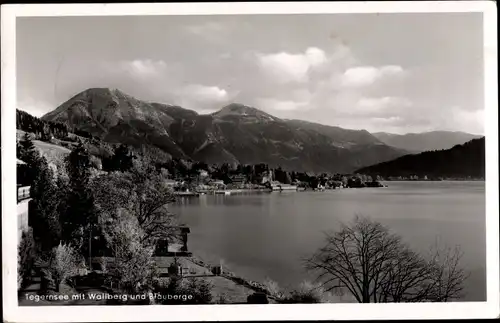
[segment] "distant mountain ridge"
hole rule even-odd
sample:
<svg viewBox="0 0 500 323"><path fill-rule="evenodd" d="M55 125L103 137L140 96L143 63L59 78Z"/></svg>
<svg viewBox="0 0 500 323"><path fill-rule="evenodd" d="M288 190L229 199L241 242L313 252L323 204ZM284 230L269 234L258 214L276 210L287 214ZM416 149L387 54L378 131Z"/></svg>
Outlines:
<svg viewBox="0 0 500 323"><path fill-rule="evenodd" d="M350 130L295 120L283 120L255 108L236 103L229 104L215 113L204 115L178 106L141 101L116 89L100 88L91 88L74 96L54 110L43 116L42 120L62 123L71 128L76 127L111 143L122 143L137 147L145 145L159 148L173 157L201 161L212 164L229 163L254 164L265 163L273 167L280 166L284 169L300 171L349 173L358 168L397 158L407 153L406 150L391 147L385 144L365 130Z"/></svg>
<svg viewBox="0 0 500 323"><path fill-rule="evenodd" d="M379 175L385 177L395 176L397 177L401 176L406 177L416 175L420 177L424 176L452 178L467 178L484 179L485 175L485 137L481 137L467 142L461 145L457 145L449 149L423 152L418 154L403 156L391 161L384 162L357 170L356 173L375 175Z"/></svg>
<svg viewBox="0 0 500 323"><path fill-rule="evenodd" d="M452 148L453 146L467 142L473 139L481 138L482 136L463 132L443 131L430 131L432 132L416 133L408 133L403 135L387 133L383 132L373 133L373 135L386 144L393 147L407 150L415 153L419 152Z"/></svg>

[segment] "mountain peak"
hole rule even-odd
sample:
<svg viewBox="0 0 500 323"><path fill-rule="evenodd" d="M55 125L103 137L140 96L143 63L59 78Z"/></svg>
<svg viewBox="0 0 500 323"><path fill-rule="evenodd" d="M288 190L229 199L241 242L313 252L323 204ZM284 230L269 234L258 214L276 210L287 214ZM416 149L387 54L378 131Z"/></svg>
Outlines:
<svg viewBox="0 0 500 323"><path fill-rule="evenodd" d="M231 104L225 106L217 112L215 113L222 113L241 114L250 113L258 111L263 112L253 107L249 106L239 103L229 103Z"/></svg>
<svg viewBox="0 0 500 323"><path fill-rule="evenodd" d="M213 116L221 118L227 116L233 116L244 117L254 119L274 121L278 121L279 119L263 111L256 108L239 103L231 103L220 110L214 113L213 112Z"/></svg>
<svg viewBox="0 0 500 323"><path fill-rule="evenodd" d="M104 97L109 96L113 98L115 98L136 99L130 95L129 95L117 88L111 88L103 87L99 88L95 87L97 88L89 88L86 90L80 93L79 95L94 96L102 96Z"/></svg>

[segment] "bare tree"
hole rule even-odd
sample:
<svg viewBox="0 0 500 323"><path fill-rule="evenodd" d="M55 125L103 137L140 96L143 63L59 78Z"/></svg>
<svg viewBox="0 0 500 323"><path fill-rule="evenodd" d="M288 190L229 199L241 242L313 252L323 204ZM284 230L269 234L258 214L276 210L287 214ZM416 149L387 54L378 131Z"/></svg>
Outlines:
<svg viewBox="0 0 500 323"><path fill-rule="evenodd" d="M318 250L313 256L305 260L306 269L318 272L317 279L327 291L349 291L359 303L382 302L441 302L460 298L463 287L463 283L468 276L463 269L459 267L459 262L462 255L458 247L454 250L448 249L442 251L437 248L428 260L410 249L407 245L402 242L401 237L390 232L387 227L366 217L356 216L353 222L349 225L343 224L339 232L326 234L326 245Z"/></svg>

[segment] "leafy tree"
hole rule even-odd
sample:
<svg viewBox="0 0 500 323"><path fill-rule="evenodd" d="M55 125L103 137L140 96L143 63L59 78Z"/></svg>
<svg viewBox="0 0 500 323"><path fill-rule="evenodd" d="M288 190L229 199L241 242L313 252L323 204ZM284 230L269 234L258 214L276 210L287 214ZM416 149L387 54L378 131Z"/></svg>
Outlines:
<svg viewBox="0 0 500 323"><path fill-rule="evenodd" d="M22 288L28 281L31 278L35 260L36 254L35 242L33 238L33 234L31 228L29 230L22 233L21 240L18 247L18 288Z"/></svg>
<svg viewBox="0 0 500 323"><path fill-rule="evenodd" d="M129 150L125 145L121 145L115 150L114 159L117 161L115 162L119 171L126 171L130 170L133 166L133 162L132 162L134 157Z"/></svg>
<svg viewBox="0 0 500 323"><path fill-rule="evenodd" d="M26 166L19 168L23 171L18 172L18 181L24 184L31 184L37 172L36 168L40 158L41 157L34 145L30 135L27 133L25 133L21 140L17 144L17 158L21 160L27 164Z"/></svg>
<svg viewBox="0 0 500 323"><path fill-rule="evenodd" d="M86 253L88 244L83 243L92 237L96 228L97 220L97 214L94 203L94 197L90 189L90 178L91 174L90 169L91 162L89 153L81 143L66 157L66 169L68 176L68 189L65 212L61 214L62 236L64 241L72 242L76 246L80 246L82 253Z"/></svg>
<svg viewBox="0 0 500 323"><path fill-rule="evenodd" d="M17 146L17 156L24 161L29 164L29 163L33 163L39 156L29 134L29 133L26 132L18 143Z"/></svg>
<svg viewBox="0 0 500 323"><path fill-rule="evenodd" d="M41 269L47 280L51 281L54 285L56 292L58 292L60 285L66 281L69 278L77 274L80 262L80 257L73 247L67 244L60 243L58 246L53 248L46 260L46 268Z"/></svg>
<svg viewBox="0 0 500 323"><path fill-rule="evenodd" d="M104 159L103 166L105 170L110 171L120 171L122 172L130 170L133 166L133 161L134 157L131 152L126 145L122 144L115 148L113 156L109 158Z"/></svg>
<svg viewBox="0 0 500 323"><path fill-rule="evenodd" d="M51 250L59 241L61 237L61 229L60 222L59 205L64 199L65 192L58 189L55 181L54 174L44 157L40 157L32 168L36 172L30 188L30 197L33 199L30 202L29 213L30 225L32 226L35 239L43 251Z"/></svg>
<svg viewBox="0 0 500 323"><path fill-rule="evenodd" d="M155 171L154 167L146 160L136 162L136 164L130 174L130 180L134 185L133 193L130 199L131 206L140 226L143 230L145 234L144 240L147 240L153 244L159 239L172 240L175 235L172 227L177 223L175 215L169 212L167 205L175 201L175 197L171 188L167 186L164 180L159 172Z"/></svg>
<svg viewBox="0 0 500 323"><path fill-rule="evenodd" d="M38 134L41 140L46 140L50 139L52 135L58 138L62 139L68 137L68 128L65 124L54 122L46 122L23 111L16 110L16 128L24 131L33 133Z"/></svg>
<svg viewBox="0 0 500 323"><path fill-rule="evenodd" d="M326 291L349 291L359 303L382 302L422 302L427 301L442 302L460 298L463 284L468 275L459 265L461 254L459 249L442 252L435 252L433 257L425 259L402 243L400 236L390 233L388 229L381 224L373 221L368 218L356 216L355 220L349 225L343 225L339 232L326 234L326 245L318 250L314 255L305 261L307 269L312 270L318 273L318 279Z"/></svg>
<svg viewBox="0 0 500 323"><path fill-rule="evenodd" d="M117 281L119 288L127 292L134 293L142 291L148 291L153 285L156 275L156 268L153 259L153 247L144 245L142 242L145 234L140 227L136 218L124 209L118 209L118 215L111 220L103 231L108 245L113 252L114 260L114 264L108 271Z"/></svg>
<svg viewBox="0 0 500 323"><path fill-rule="evenodd" d="M31 140L30 136L26 133L18 145L18 154L19 158L26 162L25 171L21 173L25 176L20 180L25 184L30 185L30 197L33 199L30 201L29 214L30 224L33 228L33 235L42 250L49 250L58 243L60 235L58 204L61 199L61 193L57 188L54 181L54 174L44 157L39 154Z"/></svg>
<svg viewBox="0 0 500 323"><path fill-rule="evenodd" d="M170 213L167 206L175 200L172 189L167 186L163 177L148 160L139 159L134 161L134 166L129 172L123 173L116 172L101 176L95 180L92 187L95 193L96 205L98 211L104 219L114 217L118 208L124 207L137 219L138 224L145 234L141 241L147 245L155 245L159 239L163 239L171 241L175 240L177 236L174 227L177 222L174 214Z"/></svg>

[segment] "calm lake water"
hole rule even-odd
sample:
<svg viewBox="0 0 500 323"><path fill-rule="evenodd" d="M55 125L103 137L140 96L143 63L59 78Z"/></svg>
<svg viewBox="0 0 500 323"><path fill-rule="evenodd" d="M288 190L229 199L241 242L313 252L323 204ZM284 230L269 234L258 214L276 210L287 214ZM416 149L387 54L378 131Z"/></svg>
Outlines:
<svg viewBox="0 0 500 323"><path fill-rule="evenodd" d="M465 287L467 295L464 301L480 301L486 299L485 251L486 247L485 228L485 182L444 182L387 182L388 188L372 188L333 190L321 192L282 192L226 196L202 196L198 198L183 198L170 208L191 228L188 245L190 250L200 257L216 264L222 259L224 265L244 277L259 281L269 278L275 280L283 287L294 287L306 279L311 280L312 276L303 270L300 259L311 254L324 244L323 231L339 229L339 222L348 222L357 214L363 214L381 222L400 235L416 251L427 252L437 239L444 244L452 246L460 245L464 253L462 264L471 274Z"/></svg>

